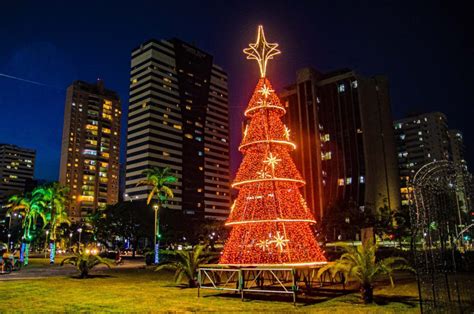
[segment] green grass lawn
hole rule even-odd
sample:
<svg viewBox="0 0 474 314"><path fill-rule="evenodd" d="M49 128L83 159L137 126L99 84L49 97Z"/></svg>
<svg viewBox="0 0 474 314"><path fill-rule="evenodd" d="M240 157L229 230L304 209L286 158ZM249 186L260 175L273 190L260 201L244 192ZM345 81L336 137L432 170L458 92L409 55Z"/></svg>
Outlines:
<svg viewBox="0 0 474 314"><path fill-rule="evenodd" d="M202 291L203 297L197 298L197 289L179 288L171 281L172 275L166 272L158 273L147 269L113 270L101 272L102 275L91 279L77 279L69 277L50 277L45 279L0 281L0 312L18 311L71 312L81 311L92 312L107 312L111 311L126 312L152 312L165 311L192 312L199 311L230 312L234 311L255 312L306 312L357 313L374 312L383 313L418 312L418 307L416 299L416 284L411 280L403 280L393 289L389 287L377 288L375 292L376 303L372 305L361 305L358 293L339 294L329 297L315 296L308 302L299 303L297 307L293 306L290 296L274 298L250 296L243 303L237 295L207 290Z"/></svg>

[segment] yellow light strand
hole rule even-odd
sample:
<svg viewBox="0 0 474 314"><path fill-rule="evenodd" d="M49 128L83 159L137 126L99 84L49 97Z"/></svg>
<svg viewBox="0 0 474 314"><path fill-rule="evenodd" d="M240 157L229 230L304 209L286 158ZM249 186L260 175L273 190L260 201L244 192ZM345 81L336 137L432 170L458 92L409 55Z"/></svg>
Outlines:
<svg viewBox="0 0 474 314"><path fill-rule="evenodd" d="M292 223L308 223L312 224L316 223L316 221L312 219L263 219L261 220L249 220L230 222L224 224L227 226L244 224L263 223L279 222Z"/></svg>
<svg viewBox="0 0 474 314"><path fill-rule="evenodd" d="M307 183L303 180L294 179L288 178L278 178L272 177L274 178L264 179L257 179L245 180L238 182L234 182L232 185L232 187L236 187L242 185L242 184L255 183L266 181L283 181L300 183L303 184L303 185Z"/></svg>
<svg viewBox="0 0 474 314"><path fill-rule="evenodd" d="M294 149L296 149L296 145L293 143L288 141L280 140L257 140L259 141L255 141L244 144L240 146L239 145L239 150L240 150L245 147L248 146L256 144L262 144L260 143L270 144L268 143L282 144L290 146Z"/></svg>

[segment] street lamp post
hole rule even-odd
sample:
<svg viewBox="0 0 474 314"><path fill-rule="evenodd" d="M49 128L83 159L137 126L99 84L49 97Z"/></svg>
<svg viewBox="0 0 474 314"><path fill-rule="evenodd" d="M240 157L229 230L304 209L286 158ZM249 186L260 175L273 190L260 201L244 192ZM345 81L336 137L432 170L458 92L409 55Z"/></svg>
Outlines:
<svg viewBox="0 0 474 314"><path fill-rule="evenodd" d="M158 214L159 206L160 205L156 204L152 207L154 207L154 221L155 225L154 238L154 263L157 264L159 263L159 221Z"/></svg>
<svg viewBox="0 0 474 314"><path fill-rule="evenodd" d="M8 252L11 250L10 247L11 228L12 215L7 213L6 216L7 217L9 217L8 234L7 253Z"/></svg>
<svg viewBox="0 0 474 314"><path fill-rule="evenodd" d="M77 230L79 233L79 238L78 247L78 251L80 251L81 241L82 228L78 228Z"/></svg>
<svg viewBox="0 0 474 314"><path fill-rule="evenodd" d="M69 237L70 241L69 239L69 249L71 252L72 248L72 240L73 234L74 233L70 232Z"/></svg>
<svg viewBox="0 0 474 314"><path fill-rule="evenodd" d="M46 230L45 233L46 233L44 247L44 256L46 259L47 255L47 246L48 240L49 230Z"/></svg>
<svg viewBox="0 0 474 314"><path fill-rule="evenodd" d="M11 251L10 245L11 245L10 241L11 235L10 231L7 236L8 237L7 248L8 251L6 252Z"/></svg>

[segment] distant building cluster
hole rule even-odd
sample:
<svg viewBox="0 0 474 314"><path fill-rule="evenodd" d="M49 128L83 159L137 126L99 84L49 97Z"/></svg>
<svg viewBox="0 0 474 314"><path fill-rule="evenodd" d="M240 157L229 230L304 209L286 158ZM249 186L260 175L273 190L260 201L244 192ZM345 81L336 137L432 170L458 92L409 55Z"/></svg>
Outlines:
<svg viewBox="0 0 474 314"><path fill-rule="evenodd" d="M447 118L443 113L437 112L412 115L406 118L394 121L394 125L397 148L401 187L401 206L406 207L413 205L413 192L410 183L418 170L425 165L432 162L444 160L453 162L456 171L456 193L457 203L460 210L468 213L472 207L471 199L472 191L471 175L468 170L467 163L465 159L465 148L462 134L459 130L449 129Z"/></svg>
<svg viewBox="0 0 474 314"><path fill-rule="evenodd" d="M35 150L20 147L13 145L0 143L0 204L4 204L6 199L13 194L24 192L28 184L33 180L36 154Z"/></svg>
<svg viewBox="0 0 474 314"><path fill-rule="evenodd" d="M196 218L224 220L228 215L231 202L231 194L228 80L227 73L215 63L213 56L194 46L177 39L164 40L149 40L132 50L131 55L127 127L121 127L122 104L117 93L105 88L101 79L94 83L75 81L67 89L63 129L59 181L69 188L68 211L74 221L80 221L101 208L119 201L145 201L150 188L136 184L144 178L143 170L155 167L169 167L178 180L172 187L175 197L167 203L168 208ZM284 119L291 132L291 140L298 145L293 157L307 183L303 191L307 203L319 221L335 210L342 213L352 207L365 211L375 211L383 206L392 210L404 210L413 203L410 183L417 171L428 163L439 160L450 160L456 165L456 192L459 208L467 213L471 211L472 180L468 170L462 133L449 128L446 116L439 112L416 114L394 121L392 117L388 81L384 76L365 77L350 69L324 73L308 67L297 72L295 83L280 91L281 100L287 111ZM0 144L0 204L4 204L10 195L32 189L36 151L7 144ZM126 158L120 164L121 133L126 131Z"/></svg>

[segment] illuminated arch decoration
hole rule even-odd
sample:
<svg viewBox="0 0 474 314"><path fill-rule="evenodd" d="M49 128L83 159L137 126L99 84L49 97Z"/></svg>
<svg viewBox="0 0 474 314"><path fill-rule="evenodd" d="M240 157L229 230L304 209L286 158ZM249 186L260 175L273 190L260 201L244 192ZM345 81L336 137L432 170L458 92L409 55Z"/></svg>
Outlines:
<svg viewBox="0 0 474 314"><path fill-rule="evenodd" d="M327 262L319 246L311 226L316 222L299 190L305 183L289 154L296 148L290 137L291 132L280 119L286 112L266 75L267 62L280 52L276 43L268 43L265 38L263 27L259 25L258 30L257 41L244 51L248 59L256 60L259 66L261 76L245 111L245 115L249 120L245 128L242 141L239 150L243 153L244 157L232 186L239 189L239 194L232 206L226 225L232 228L219 263L234 266L264 266L268 265L303 266L313 266Z"/></svg>

